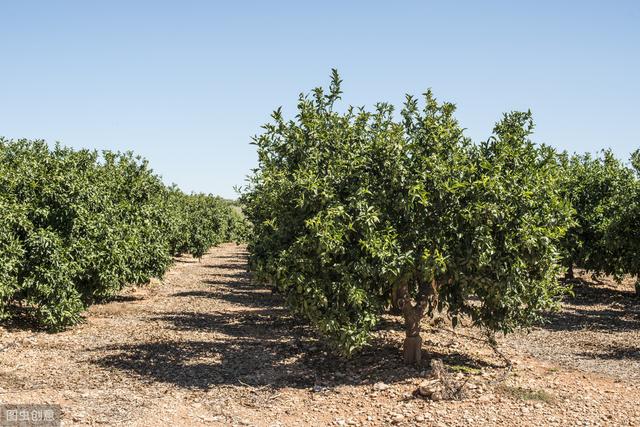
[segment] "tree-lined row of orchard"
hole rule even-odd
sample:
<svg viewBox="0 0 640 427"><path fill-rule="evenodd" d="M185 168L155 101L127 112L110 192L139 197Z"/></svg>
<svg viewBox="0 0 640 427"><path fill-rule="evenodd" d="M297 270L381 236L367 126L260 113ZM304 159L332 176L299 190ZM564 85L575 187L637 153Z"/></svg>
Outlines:
<svg viewBox="0 0 640 427"><path fill-rule="evenodd" d="M575 209L575 223L564 238L562 246L565 251L565 264L567 268L567 278L573 278L573 265L583 268L597 275L608 274L619 280L625 275L639 276L640 272L640 149L632 154L630 167L626 165L609 151L604 151L600 158L588 155L561 156L561 163L565 172L565 181L563 185L566 197ZM636 293L640 296L640 279L636 285Z"/></svg>
<svg viewBox="0 0 640 427"><path fill-rule="evenodd" d="M227 201L208 195L187 195L176 188L165 186L144 160L129 153L98 152L87 150L75 150L58 146L50 149L44 141L8 140L0 138L0 316L5 317L25 315L50 328L59 328L77 321L82 310L90 303L114 295L126 284L145 283L152 277L161 277L172 262L172 256L186 252L200 258L208 248L221 242L236 239L243 228L243 219L238 210Z"/></svg>
<svg viewBox="0 0 640 427"><path fill-rule="evenodd" d="M243 210L254 227L250 242L250 266L258 280L272 285L285 295L292 310L308 319L346 355L363 346L383 311L395 308L403 313L406 329L404 356L407 362L420 361L420 320L435 311L446 311L455 325L463 315L489 331L508 331L540 321L544 311L555 308L567 287L557 278L569 261L605 272L638 272L629 266L638 261L637 241L611 244L612 233L596 244L586 233L602 231L585 212L591 199L588 177L599 173L589 169L593 159L560 155L550 147L530 142L533 125L530 113L514 112L504 115L487 141L475 145L464 135L451 103L439 103L429 91L421 102L408 96L397 120L390 104L377 104L374 112L352 107L341 113L333 109L341 94L339 76L334 72L328 93L317 87L311 95L300 95L296 120L285 120L280 110L273 113L273 119L255 139L260 163L242 196ZM610 202L626 205L618 210L617 233L638 232L638 177L618 163L628 182L618 192L625 196ZM625 266L619 270L592 263L602 244L612 251L624 252ZM597 215L607 219L606 202L599 204ZM606 159L603 168L611 167Z"/></svg>

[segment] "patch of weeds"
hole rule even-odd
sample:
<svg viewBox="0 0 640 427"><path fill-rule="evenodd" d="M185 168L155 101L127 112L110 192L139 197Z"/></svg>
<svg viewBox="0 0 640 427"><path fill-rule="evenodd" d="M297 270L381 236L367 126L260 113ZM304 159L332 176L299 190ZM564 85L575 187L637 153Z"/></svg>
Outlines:
<svg viewBox="0 0 640 427"><path fill-rule="evenodd" d="M555 401L555 397L547 391L543 390L537 390L526 388L503 385L498 387L498 391L512 398L521 400L530 401L539 401L547 403L552 403Z"/></svg>

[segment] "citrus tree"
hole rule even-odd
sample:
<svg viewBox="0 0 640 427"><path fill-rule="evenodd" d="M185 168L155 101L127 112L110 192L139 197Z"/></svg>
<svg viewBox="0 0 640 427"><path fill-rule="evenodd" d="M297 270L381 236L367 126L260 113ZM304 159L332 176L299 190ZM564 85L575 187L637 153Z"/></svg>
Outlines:
<svg viewBox="0 0 640 427"><path fill-rule="evenodd" d="M186 194L175 187L171 187L169 195L169 211L174 217L172 223L171 241L170 245L172 254L176 255L184 253L188 253L195 257L200 258L205 254L208 249L221 243L234 240L240 240L241 229L243 221L241 215L237 212L232 203L221 198L202 193L194 194Z"/></svg>
<svg viewBox="0 0 640 427"><path fill-rule="evenodd" d="M174 187L166 187L145 160L130 153L98 152L87 150L74 150L57 145L51 149L44 141L8 140L0 138L0 207L2 214L0 225L0 319L26 313L42 326L57 329L76 322L81 311L91 302L112 296L127 284L145 283L152 277L161 277L172 262L172 256L185 251L200 258L208 248L223 241L235 239L243 220L231 203L209 195L186 195Z"/></svg>
<svg viewBox="0 0 640 427"><path fill-rule="evenodd" d="M637 296L640 296L640 149L631 155L631 168L626 170L625 179L620 182L620 187L616 192L615 203L618 207L606 231L605 240L608 246L607 257L608 262L605 266L604 273L614 274L619 280L624 274L636 277L635 291Z"/></svg>
<svg viewBox="0 0 640 427"><path fill-rule="evenodd" d="M380 315L392 305L399 307L405 322L404 359L410 363L421 361L420 321L435 310L448 312L454 324L465 315L484 328L505 331L539 320L541 311L554 307L563 289L556 280L560 255L558 243L571 223L571 207L561 198L558 183L562 176L556 153L548 147L535 145L528 139L533 127L530 113L507 113L495 127L493 136L481 144L472 144L454 117L454 104L438 102L430 92L425 93L422 107L416 98L408 97L396 121L392 105L381 103L372 111L350 107L340 113L334 108L341 95L339 75L334 71L328 93L317 87L310 95L300 95L295 119L286 121L280 109L275 111L262 134L254 138L260 162L242 196L243 210L253 227L249 243L250 265L257 280L271 284L284 294L293 311L307 318L346 355L365 344Z"/></svg>
<svg viewBox="0 0 640 427"><path fill-rule="evenodd" d="M563 158L564 177L562 187L566 198L570 201L576 212L575 223L569 230L563 241L565 253L566 277L573 278L573 266L575 265L597 274L611 274L619 279L628 271L627 262L624 258L624 225L629 208L633 205L632 197L636 180L631 169L616 158L610 150L604 150L601 157L589 154L568 156L564 153Z"/></svg>
<svg viewBox="0 0 640 427"><path fill-rule="evenodd" d="M640 151L636 151L631 157L631 168L616 158L610 150L604 150L601 156L583 155L563 156L564 178L562 182L563 193L576 210L575 224L571 227L563 240L567 278L573 278L573 265L577 266L590 272L593 276L610 275L617 281L621 281L625 275L638 276L640 272L640 186Z"/></svg>

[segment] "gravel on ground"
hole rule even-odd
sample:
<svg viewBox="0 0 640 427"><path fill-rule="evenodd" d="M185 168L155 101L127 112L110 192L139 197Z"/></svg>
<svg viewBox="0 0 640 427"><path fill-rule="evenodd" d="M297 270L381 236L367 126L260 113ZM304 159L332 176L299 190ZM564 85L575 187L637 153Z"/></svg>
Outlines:
<svg viewBox="0 0 640 427"><path fill-rule="evenodd" d="M576 297L567 298L560 313L550 316L550 323L533 331L499 338L497 354L476 329L464 326L453 331L437 322L425 322L423 367L404 366L401 360L402 325L396 317L385 317L370 346L348 361L333 355L310 327L292 317L283 305L282 297L252 283L246 269L246 247L227 243L211 250L200 260L181 256L163 280L127 289L111 302L92 306L85 313L83 323L60 333L51 334L13 325L0 328L0 403L49 403L62 405L63 425L189 426L194 425L280 426L371 425L469 426L486 425L521 426L541 425L564 426L640 426L640 306L628 282L619 285L612 282L581 282L575 286ZM458 400L431 400L420 391L433 381L432 360L440 361L452 383L460 384Z"/></svg>

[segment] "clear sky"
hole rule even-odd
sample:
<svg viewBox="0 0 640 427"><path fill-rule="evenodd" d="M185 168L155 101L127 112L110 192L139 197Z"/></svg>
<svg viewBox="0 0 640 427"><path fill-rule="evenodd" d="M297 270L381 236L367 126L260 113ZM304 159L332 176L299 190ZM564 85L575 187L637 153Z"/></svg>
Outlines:
<svg viewBox="0 0 640 427"><path fill-rule="evenodd" d="M594 151L608 146L625 159L640 143L640 1L414 1L324 1L320 2L290 1L223 2L207 1L20 1L0 1L0 135L11 138L41 138L77 147L132 150L148 158L167 183L175 182L186 191L201 191L234 197L233 185L241 184L256 161L254 147L248 144L275 107L282 105L291 116L299 93L327 83L331 67L338 68L344 80L344 103L369 106L378 100L400 104L405 93L419 94L431 86L439 98L458 104L458 118L473 139L486 139L493 125L504 111L531 108L538 127L534 139L568 151Z"/></svg>

